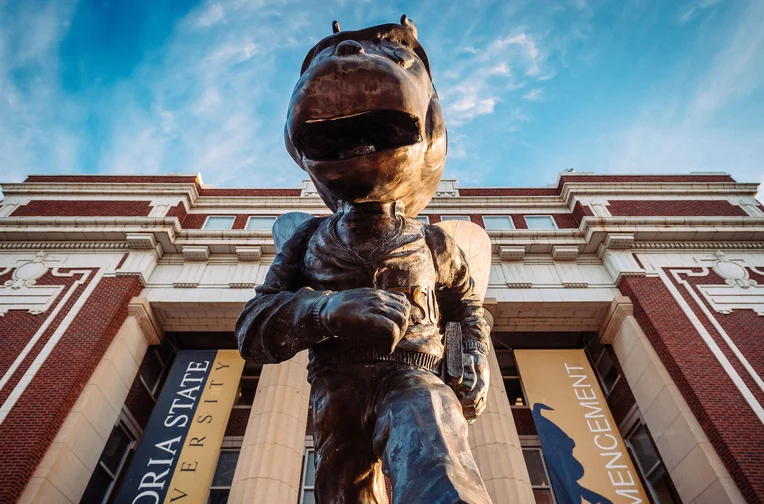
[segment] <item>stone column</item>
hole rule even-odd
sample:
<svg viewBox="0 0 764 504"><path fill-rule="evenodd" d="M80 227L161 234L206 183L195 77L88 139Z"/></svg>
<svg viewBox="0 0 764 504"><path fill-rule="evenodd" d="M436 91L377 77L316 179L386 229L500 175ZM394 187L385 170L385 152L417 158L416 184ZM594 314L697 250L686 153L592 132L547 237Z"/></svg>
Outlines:
<svg viewBox="0 0 764 504"><path fill-rule="evenodd" d="M487 399L487 408L474 424L470 425L469 436L470 446L481 474L491 497L495 503L508 502L520 504L534 504L535 501L511 409L501 377L501 372L492 343L489 358L491 377ZM486 310L486 319L493 327L493 316Z"/></svg>
<svg viewBox="0 0 764 504"><path fill-rule="evenodd" d="M149 345L158 345L163 337L163 331L153 315L148 300L142 297L133 297L128 306L128 316L113 339L36 469L19 500L20 503L79 503L119 415Z"/></svg>
<svg viewBox="0 0 764 504"><path fill-rule="evenodd" d="M303 461L306 423L309 405L310 386L307 381L307 351L303 351L285 363L264 366L262 371L241 449L228 502L252 504L297 503L299 498L301 472Z"/></svg>
<svg viewBox="0 0 764 504"><path fill-rule="evenodd" d="M744 499L684 398L634 316L630 298L618 295L613 301L599 332L600 343L611 345L622 368L624 377L632 391L640 411L680 497L685 503L717 503L742 504Z"/></svg>

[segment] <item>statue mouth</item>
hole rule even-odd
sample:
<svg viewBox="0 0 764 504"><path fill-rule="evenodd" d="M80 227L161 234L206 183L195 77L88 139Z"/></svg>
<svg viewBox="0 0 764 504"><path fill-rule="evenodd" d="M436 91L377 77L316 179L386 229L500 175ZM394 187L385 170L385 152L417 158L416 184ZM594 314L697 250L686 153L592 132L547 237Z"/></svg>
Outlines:
<svg viewBox="0 0 764 504"><path fill-rule="evenodd" d="M383 151L416 144L422 141L419 119L410 113L387 109L365 112L327 119L308 120L296 129L293 139L294 147L307 158L317 161L344 160Z"/></svg>

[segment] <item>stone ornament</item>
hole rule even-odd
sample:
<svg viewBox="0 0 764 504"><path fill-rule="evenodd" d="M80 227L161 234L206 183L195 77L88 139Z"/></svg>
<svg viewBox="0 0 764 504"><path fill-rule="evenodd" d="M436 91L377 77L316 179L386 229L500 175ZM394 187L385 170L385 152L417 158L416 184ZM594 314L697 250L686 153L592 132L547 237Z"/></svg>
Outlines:
<svg viewBox="0 0 764 504"><path fill-rule="evenodd" d="M12 275L12 279L5 282L4 286L17 290L26 287L30 287L36 284L36 280L44 275L49 269L44 260L46 255L44 251L40 251L32 261L23 264L14 270Z"/></svg>
<svg viewBox="0 0 764 504"><path fill-rule="evenodd" d="M713 271L718 275L723 278L728 285L744 288L748 288L758 284L755 280L749 278L749 274L746 268L735 262L730 261L723 252L718 251L714 253L718 259L712 267Z"/></svg>

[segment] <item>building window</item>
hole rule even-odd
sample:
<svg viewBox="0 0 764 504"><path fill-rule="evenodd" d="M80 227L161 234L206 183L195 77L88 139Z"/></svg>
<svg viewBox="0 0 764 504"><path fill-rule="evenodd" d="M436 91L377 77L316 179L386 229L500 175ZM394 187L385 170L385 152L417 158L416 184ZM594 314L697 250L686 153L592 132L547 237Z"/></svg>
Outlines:
<svg viewBox="0 0 764 504"><path fill-rule="evenodd" d="M235 218L234 216L208 216L202 228L202 229L207 230L229 230L232 228Z"/></svg>
<svg viewBox="0 0 764 504"><path fill-rule="evenodd" d="M586 349L592 363L601 386L606 397L609 395L619 380L621 376L615 363L610 353L605 346L600 344L595 337L593 341L588 345Z"/></svg>
<svg viewBox="0 0 764 504"><path fill-rule="evenodd" d="M315 504L315 452L313 448L306 448L304 459L303 475L301 487L301 495L299 504Z"/></svg>
<svg viewBox="0 0 764 504"><path fill-rule="evenodd" d="M471 220L469 216L463 215L449 215L447 216L442 216L441 219L443 221L455 220L460 221L467 221L469 222Z"/></svg>
<svg viewBox="0 0 764 504"><path fill-rule="evenodd" d="M247 363L240 379L239 389L234 404L234 408L250 408L253 404L259 380L260 374L262 369L262 365Z"/></svg>
<svg viewBox="0 0 764 504"><path fill-rule="evenodd" d="M525 221L528 229L558 229L555 221L551 215L536 215L530 216L525 216Z"/></svg>
<svg viewBox="0 0 764 504"><path fill-rule="evenodd" d="M249 230L271 230L276 220L276 217L250 216L247 222L246 229Z"/></svg>
<svg viewBox="0 0 764 504"><path fill-rule="evenodd" d="M148 348L141 369L140 379L143 384L152 397L156 399L165 375L166 361L162 357L156 345Z"/></svg>
<svg viewBox="0 0 764 504"><path fill-rule="evenodd" d="M513 353L510 349L501 349L497 348L495 351L496 355L502 375L502 378L508 398L510 406L527 406L527 402L521 381L514 358Z"/></svg>
<svg viewBox="0 0 764 504"><path fill-rule="evenodd" d="M104 503L108 501L127 466L132 452L135 448L136 438L123 421L118 421L107 440L106 444L81 500L81 503L91 504L96 503Z"/></svg>
<svg viewBox="0 0 764 504"><path fill-rule="evenodd" d="M512 220L510 216L483 216L483 220L484 224L486 230L513 230L514 226Z"/></svg>
<svg viewBox="0 0 764 504"><path fill-rule="evenodd" d="M552 488L548 471L543 456L541 448L530 448L524 447L522 450L529 476L536 504L553 504L556 502Z"/></svg>
<svg viewBox="0 0 764 504"><path fill-rule="evenodd" d="M650 435L645 426L640 422L632 429L626 437L626 444L634 459L643 481L651 494L654 504L672 504L681 502Z"/></svg>
<svg viewBox="0 0 764 504"><path fill-rule="evenodd" d="M208 497L207 504L223 504L227 503L236 467L240 453L240 449L221 449L219 455Z"/></svg>
<svg viewBox="0 0 764 504"><path fill-rule="evenodd" d="M419 221L425 224L429 224L429 217L425 215L419 215L415 218Z"/></svg>

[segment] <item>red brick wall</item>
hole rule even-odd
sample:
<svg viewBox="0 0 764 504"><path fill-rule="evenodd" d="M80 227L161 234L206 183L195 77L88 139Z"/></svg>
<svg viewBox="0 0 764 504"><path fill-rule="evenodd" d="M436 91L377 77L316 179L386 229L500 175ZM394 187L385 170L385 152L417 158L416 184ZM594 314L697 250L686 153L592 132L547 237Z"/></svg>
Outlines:
<svg viewBox="0 0 764 504"><path fill-rule="evenodd" d="M459 188L459 195L464 197L475 196L481 197L514 196L558 196L560 193L558 189L554 188L463 188Z"/></svg>
<svg viewBox="0 0 764 504"><path fill-rule="evenodd" d="M591 209L588 205L584 205L579 201L577 201L574 207L573 212L573 216L576 220L577 224L581 222L585 216L592 216L594 215Z"/></svg>
<svg viewBox="0 0 764 504"><path fill-rule="evenodd" d="M748 216L739 206L735 206L724 200L610 200L608 208L612 216Z"/></svg>
<svg viewBox="0 0 764 504"><path fill-rule="evenodd" d="M717 313L697 289L697 285L725 285L724 279L715 274L712 270L708 270L708 274L704 276L690 276L679 273L681 279L689 284L695 291L698 297L715 321L719 323L735 345L742 353L759 375L764 374L764 345L761 344L764 333L764 318L757 315L752 309L737 309L728 314ZM686 301L692 308L694 313L735 368L746 384L760 403L764 405L764 394L726 343L711 321L687 291L686 287L671 278ZM751 277L755 280L762 277L753 273Z"/></svg>
<svg viewBox="0 0 764 504"><path fill-rule="evenodd" d="M15 217L42 216L147 216L152 211L148 201L93 200L32 200L27 205L18 207L11 215Z"/></svg>
<svg viewBox="0 0 764 504"><path fill-rule="evenodd" d="M714 183L735 182L731 176L727 175L684 175L680 176L664 175L596 175L571 174L561 176L557 189L561 192L562 186L567 182L582 183L615 183L619 182L650 183L666 182L671 183L690 183L694 182L699 183Z"/></svg>
<svg viewBox="0 0 764 504"><path fill-rule="evenodd" d="M619 287L623 294L629 296L634 304L635 317L706 434L747 502L760 502L764 497L764 474L761 455L764 451L764 431L760 422L689 320L681 307L673 298L659 277L629 277L620 282Z"/></svg>
<svg viewBox="0 0 764 504"><path fill-rule="evenodd" d="M181 224L184 229L201 229L208 215L209 214L188 214Z"/></svg>
<svg viewBox="0 0 764 504"><path fill-rule="evenodd" d="M551 214L555 221L558 228L563 229L579 228L579 223L575 217L571 214Z"/></svg>
<svg viewBox="0 0 764 504"><path fill-rule="evenodd" d="M41 286L50 285L61 285L65 288L46 313L35 315L30 314L25 310L11 310L0 318L0 334L2 334L2 343L0 347L0 376L5 373L29 341L60 302L64 294L72 284L82 276L78 274L71 277L54 277L50 271L36 280L36 284ZM69 310L83 290L85 290L87 283L77 288L69 302L64 306L60 314L53 321L38 345L34 350L35 355ZM10 279L12 275L12 271L0 277L0 285ZM6 391L4 395L0 395L0 400L4 400L11 391ZM25 370L28 366L29 362L21 369Z"/></svg>
<svg viewBox="0 0 764 504"><path fill-rule="evenodd" d="M246 430L247 424L251 410L250 408L232 408L229 419L226 427L225 436L244 436Z"/></svg>
<svg viewBox="0 0 764 504"><path fill-rule="evenodd" d="M525 221L524 216L520 215L513 215L511 216L515 229L528 229L528 227Z"/></svg>
<svg viewBox="0 0 764 504"><path fill-rule="evenodd" d="M537 435L537 432L530 408L512 408L512 413L517 431L519 435Z"/></svg>
<svg viewBox="0 0 764 504"><path fill-rule="evenodd" d="M179 204L169 209L166 215L168 217L177 217L181 224L182 224L186 217L188 213L184 204L180 202Z"/></svg>
<svg viewBox="0 0 764 504"><path fill-rule="evenodd" d="M228 189L224 188L218 189L205 189L207 188L201 190L200 196L248 196L271 197L293 197L301 195L301 189Z"/></svg>
<svg viewBox="0 0 764 504"><path fill-rule="evenodd" d="M0 427L0 437L3 441L3 448L0 452L0 502L15 502L23 490L117 331L127 317L127 304L131 298L139 293L141 288L139 280L134 277L111 277L103 278L37 374Z"/></svg>

